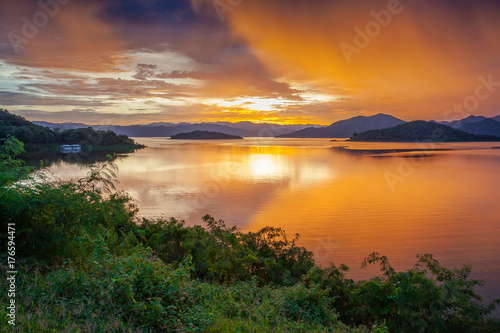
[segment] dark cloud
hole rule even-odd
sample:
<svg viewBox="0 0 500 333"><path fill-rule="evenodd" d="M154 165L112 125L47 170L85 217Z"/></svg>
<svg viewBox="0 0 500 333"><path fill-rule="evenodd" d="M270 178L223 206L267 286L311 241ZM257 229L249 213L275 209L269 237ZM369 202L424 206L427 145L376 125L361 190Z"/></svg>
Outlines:
<svg viewBox="0 0 500 333"><path fill-rule="evenodd" d="M99 15L106 21L121 22L126 22L127 24L150 25L161 23L183 24L195 21L196 17L191 5L188 1L178 0L152 0L148 1L126 0L115 0L113 1L102 1L104 5Z"/></svg>
<svg viewBox="0 0 500 333"><path fill-rule="evenodd" d="M155 78L164 79L196 79L200 80L207 79L214 76L205 72L197 71L185 71L173 70L175 71L165 72L159 73L154 75Z"/></svg>
<svg viewBox="0 0 500 333"><path fill-rule="evenodd" d="M95 100L83 100L72 98L46 96L33 94L34 93L0 91L0 100L2 106L68 106L93 107L111 106L111 103Z"/></svg>
<svg viewBox="0 0 500 333"><path fill-rule="evenodd" d="M137 66L137 71L135 75L134 76L135 79L140 80L145 80L155 75L155 70L156 70L158 66L157 65L139 64Z"/></svg>
<svg viewBox="0 0 500 333"><path fill-rule="evenodd" d="M188 92L193 89L183 85L176 85L157 80L140 81L108 78L104 78L93 81L85 79L73 80L68 80L63 83L58 84L50 83L32 83L20 85L20 89L27 91L44 93L56 96L67 96L72 95L93 97L91 96L108 96L106 100L120 100L156 98L166 98L191 97Z"/></svg>

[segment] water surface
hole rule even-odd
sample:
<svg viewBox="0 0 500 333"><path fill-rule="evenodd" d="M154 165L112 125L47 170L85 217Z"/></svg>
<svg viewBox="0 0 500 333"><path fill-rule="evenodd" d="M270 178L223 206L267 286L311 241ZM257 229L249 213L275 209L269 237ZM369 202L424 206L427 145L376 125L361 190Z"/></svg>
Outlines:
<svg viewBox="0 0 500 333"><path fill-rule="evenodd" d="M466 263L472 264L474 277L486 280L487 284L480 292L489 299L500 296L500 206L499 198L500 180L500 151L498 143L417 144L413 143L354 143L321 139L283 139L251 138L229 141L183 141L164 138L136 138L138 142L149 146L118 161L120 187L139 201L140 216L184 219L187 225L202 224L201 216L209 214L241 229L255 231L267 225L283 227L289 235L300 234L300 244L313 251L319 264L344 263L351 267L350 277L357 279L376 275L376 268L359 269L363 258L375 251L388 256L395 269L408 269L416 262L415 254L431 253L443 264L449 267L458 267ZM412 152L381 154L352 154L331 148L348 145L353 149L439 149L434 152ZM83 176L87 168L63 163L51 167L62 179Z"/></svg>

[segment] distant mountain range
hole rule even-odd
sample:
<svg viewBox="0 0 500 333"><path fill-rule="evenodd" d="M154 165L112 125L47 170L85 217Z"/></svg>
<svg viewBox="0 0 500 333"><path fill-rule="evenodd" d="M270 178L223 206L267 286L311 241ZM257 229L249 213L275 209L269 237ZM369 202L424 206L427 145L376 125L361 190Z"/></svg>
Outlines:
<svg viewBox="0 0 500 333"><path fill-rule="evenodd" d="M381 114L370 116L359 116L344 120L338 121L326 127L320 128L307 128L291 133L280 135L277 137L290 138L350 138L353 134L375 129L381 129L396 126L405 123L404 121L389 115Z"/></svg>
<svg viewBox="0 0 500 333"><path fill-rule="evenodd" d="M132 137L170 137L177 134L196 131L203 131L218 132L226 134L247 137L275 137L279 135L289 133L309 127L323 127L319 125L279 125L273 124L244 122L232 123L227 122L205 123L195 123L197 124L182 123L176 124L159 122L146 125L131 125L127 126L105 125L90 125L79 123L54 123L39 121L34 121L33 123L54 129L56 128L69 129L91 127L96 130L110 130L118 134L123 134Z"/></svg>
<svg viewBox="0 0 500 333"><path fill-rule="evenodd" d="M500 137L489 135L476 135L444 125L434 122L429 122L420 120L401 124L397 126L389 128L367 131L354 135L350 141L367 142L460 142L493 141L500 141Z"/></svg>
<svg viewBox="0 0 500 333"><path fill-rule="evenodd" d="M143 125L116 126L112 125L88 125L80 123L65 123L61 124L37 121L33 123L51 128L72 129L86 127L91 127L96 130L110 130L118 134L122 134L132 137L170 137L177 134L196 131L204 131L217 132L244 137L269 137L292 138L350 138L356 133L393 127L405 123L404 121L387 114L378 114L371 116L359 116L335 122L328 126L312 125L281 125L246 122L231 123L227 122L212 122L191 124L187 123L179 123L159 122ZM445 125L469 133L479 135L494 135L500 138L500 115L490 118L479 116L470 116L460 120L449 122L439 122L438 124Z"/></svg>
<svg viewBox="0 0 500 333"><path fill-rule="evenodd" d="M472 115L468 117L461 120L449 122L440 122L440 124L449 126L453 128L458 129L470 133L478 135L491 135L500 136L500 116L492 118L488 118L481 116L472 116Z"/></svg>

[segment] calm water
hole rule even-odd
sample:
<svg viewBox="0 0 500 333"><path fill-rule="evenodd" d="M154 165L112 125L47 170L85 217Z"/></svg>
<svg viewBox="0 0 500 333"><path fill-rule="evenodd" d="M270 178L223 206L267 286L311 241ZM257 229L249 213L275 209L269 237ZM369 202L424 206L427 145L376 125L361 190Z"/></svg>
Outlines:
<svg viewBox="0 0 500 333"><path fill-rule="evenodd" d="M331 148L348 145L355 149L422 148L416 144L395 144L331 142L327 139L249 139L234 141L207 141L201 142L170 140L166 138L139 138L136 140L149 146L118 161L120 188L125 190L139 201L140 217L174 217L185 220L188 225L201 224L201 217L207 213L241 229L254 231L267 225L283 227L289 235L300 234L300 244L313 251L319 264L344 263L351 267L350 277L355 278L366 278L377 274L377 268L359 269L363 258L375 251L387 255L396 269L409 269L415 262L416 254L431 253L443 264L449 267L457 267L467 263L473 264L473 277L486 280L487 284L480 291L488 300L500 296L500 149L489 149L499 143L436 144L433 148L453 148L419 157L423 153L398 153L374 156L348 154ZM87 170L76 165L61 163L50 168L64 179L83 176Z"/></svg>

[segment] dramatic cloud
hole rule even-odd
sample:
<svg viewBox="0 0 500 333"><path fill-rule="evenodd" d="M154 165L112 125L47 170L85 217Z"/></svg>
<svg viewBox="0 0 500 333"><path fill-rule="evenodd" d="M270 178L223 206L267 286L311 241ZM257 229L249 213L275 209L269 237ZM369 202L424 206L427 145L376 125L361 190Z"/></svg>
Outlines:
<svg viewBox="0 0 500 333"><path fill-rule="evenodd" d="M165 121L242 120L319 123L326 124L351 116L387 112L406 120L459 118L471 114L493 116L500 114L500 20L500 5L499 1L361 0L272 0L193 0L189 1L129 0L48 0L36 1L20 0L0 3L0 102L14 111L30 110L48 119L50 111L66 122L78 113L70 111L91 108L94 114L105 114L108 120L142 122L152 119Z"/></svg>

